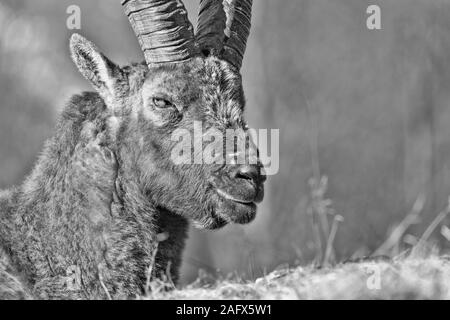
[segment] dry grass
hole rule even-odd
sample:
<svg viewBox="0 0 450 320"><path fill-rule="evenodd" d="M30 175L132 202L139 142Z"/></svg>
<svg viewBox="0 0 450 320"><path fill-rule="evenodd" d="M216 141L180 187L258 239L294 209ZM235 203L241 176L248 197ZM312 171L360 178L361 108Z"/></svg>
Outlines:
<svg viewBox="0 0 450 320"><path fill-rule="evenodd" d="M349 299L450 299L450 257L432 257L424 259L401 258L390 261L372 261L348 263L329 268L299 267L291 270L277 271L270 274L253 282L231 281L218 281L213 285L205 286L199 281L182 289L176 289L171 291L157 290L150 293L147 299L178 299L197 300L251 299Z"/></svg>
<svg viewBox="0 0 450 320"><path fill-rule="evenodd" d="M406 233L411 225L418 223L425 204L425 197L419 196L408 215L396 227L384 243L372 254L372 258L367 258L351 262L335 264L334 249L334 241L339 225L344 219L332 209L332 201L326 197L328 179L317 174L317 178L310 179L311 197L308 213L311 217L314 234L316 257L310 266L279 270L253 282L238 280L215 280L213 284L208 284L200 278L195 283L180 289L175 288L171 282L152 282L145 299L208 300L230 300L241 299L258 300L285 300L289 299L316 300L338 299L353 300L384 299L388 300L411 299L427 299L450 300L450 255L437 255L439 251L430 239L432 234L450 213L450 199L443 211L438 214L422 236L416 237ZM443 225L440 233L450 238L450 231ZM404 244L407 235L412 242L407 249Z"/></svg>

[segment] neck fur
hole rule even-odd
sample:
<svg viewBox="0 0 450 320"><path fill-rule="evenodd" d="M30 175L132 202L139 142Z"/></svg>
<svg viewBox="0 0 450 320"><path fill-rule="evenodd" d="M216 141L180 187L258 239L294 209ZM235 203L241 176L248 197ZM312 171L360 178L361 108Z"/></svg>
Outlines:
<svg viewBox="0 0 450 320"><path fill-rule="evenodd" d="M97 94L87 93L74 97L65 110L57 126L55 135L47 143L32 173L24 183L8 200L8 210L2 219L7 226L0 230L0 240L11 254L16 265L23 272L36 293L41 297L58 298L94 298L109 295L113 297L131 297L142 293L148 276L148 270L152 270L152 277L160 277L162 272L176 282L188 224L184 218L156 207L147 198L137 184L136 171L123 161L120 149L109 142L104 114L105 106ZM76 270L80 280L75 288L67 288L68 270ZM159 243L157 238L160 233L168 234L168 239Z"/></svg>

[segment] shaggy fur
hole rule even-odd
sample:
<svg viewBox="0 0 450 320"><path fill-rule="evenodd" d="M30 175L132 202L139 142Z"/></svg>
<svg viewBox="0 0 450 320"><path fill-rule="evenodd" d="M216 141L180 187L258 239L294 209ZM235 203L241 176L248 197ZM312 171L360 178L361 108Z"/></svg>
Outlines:
<svg viewBox="0 0 450 320"><path fill-rule="evenodd" d="M262 178L252 182L232 175L237 166L225 165L174 165L170 158L175 142L171 140L171 135L176 128L191 128L192 121L202 121L204 126L218 129L237 128L244 132L246 128L243 118L244 98L239 72L226 62L214 57L196 57L184 63L163 66L149 70L143 63L120 68L103 56L93 44L79 36L73 36L71 46L73 59L83 75L89 80L97 92L74 96L62 112L53 136L46 144L31 174L22 185L0 194L0 298L90 299L131 298L144 293L149 270L152 270L151 279L166 274L176 283L189 220L203 228L216 229L230 222L247 223L255 217L256 205L222 198L215 189L226 185L235 198L253 199L257 202L262 199ZM153 103L155 97L162 97L171 103L163 110ZM163 233L167 239L157 239ZM73 284L73 271L77 281Z"/></svg>

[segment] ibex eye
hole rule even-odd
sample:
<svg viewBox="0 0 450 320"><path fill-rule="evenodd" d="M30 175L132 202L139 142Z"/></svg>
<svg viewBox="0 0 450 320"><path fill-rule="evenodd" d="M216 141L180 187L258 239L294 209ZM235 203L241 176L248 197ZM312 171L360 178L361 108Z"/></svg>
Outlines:
<svg viewBox="0 0 450 320"><path fill-rule="evenodd" d="M165 99L159 98L153 98L152 103L153 101L154 106L161 109L172 107L174 106L171 102Z"/></svg>

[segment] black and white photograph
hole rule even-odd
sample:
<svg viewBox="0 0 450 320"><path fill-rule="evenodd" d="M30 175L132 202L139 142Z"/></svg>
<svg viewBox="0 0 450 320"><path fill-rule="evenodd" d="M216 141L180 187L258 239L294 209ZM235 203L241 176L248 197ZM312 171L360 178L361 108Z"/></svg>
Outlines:
<svg viewBox="0 0 450 320"><path fill-rule="evenodd" d="M0 0L0 300L138 300L141 305L171 301L161 312L180 318L249 317L260 319L281 314L282 300L450 300L450 0Z"/></svg>

